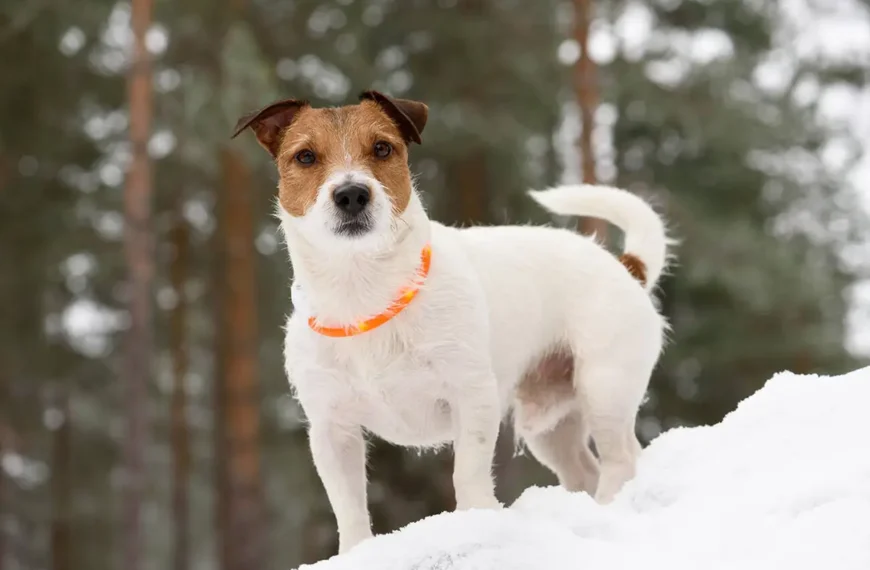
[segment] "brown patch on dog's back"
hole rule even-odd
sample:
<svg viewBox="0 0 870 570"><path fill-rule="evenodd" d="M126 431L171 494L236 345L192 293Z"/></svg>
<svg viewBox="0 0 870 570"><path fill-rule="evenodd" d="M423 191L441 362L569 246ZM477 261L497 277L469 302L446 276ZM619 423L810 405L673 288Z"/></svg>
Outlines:
<svg viewBox="0 0 870 570"><path fill-rule="evenodd" d="M643 261L633 254L625 252L619 257L619 261L623 264L631 275L641 283L641 285L646 286L647 280L647 269L645 264Z"/></svg>
<svg viewBox="0 0 870 570"><path fill-rule="evenodd" d="M319 189L331 174L337 170L361 170L369 173L380 182L392 202L394 212L401 213L408 205L411 195L411 178L408 163L408 149L399 128L374 101L365 100L357 105L334 108L303 108L284 133L276 159L279 175L279 203L292 216L302 216L316 201ZM387 158L378 158L374 153L374 144L383 140L391 145L392 152ZM314 164L307 166L297 163L296 156L301 150L311 150L316 156Z"/></svg>

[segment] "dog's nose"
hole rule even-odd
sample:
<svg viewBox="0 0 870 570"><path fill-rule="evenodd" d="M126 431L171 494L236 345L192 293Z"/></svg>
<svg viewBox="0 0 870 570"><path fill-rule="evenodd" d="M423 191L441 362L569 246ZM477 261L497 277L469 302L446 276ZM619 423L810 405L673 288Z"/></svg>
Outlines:
<svg viewBox="0 0 870 570"><path fill-rule="evenodd" d="M371 197L370 190L364 185L354 183L350 183L338 187L333 193L333 200L340 210L350 215L355 215L362 211L369 202Z"/></svg>

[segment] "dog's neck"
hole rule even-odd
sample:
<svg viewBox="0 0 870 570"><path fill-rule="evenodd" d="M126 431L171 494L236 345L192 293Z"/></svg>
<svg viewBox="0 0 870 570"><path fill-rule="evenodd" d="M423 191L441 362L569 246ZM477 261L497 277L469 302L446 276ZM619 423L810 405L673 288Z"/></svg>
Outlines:
<svg viewBox="0 0 870 570"><path fill-rule="evenodd" d="M358 250L348 246L346 250L323 252L284 223L284 231L294 275L293 293L295 310L301 310L306 317L313 316L323 324L331 326L347 326L382 313L396 300L400 290L413 282L421 265L421 252L430 239L430 222L416 193L394 227L397 241L390 249L375 253Z"/></svg>

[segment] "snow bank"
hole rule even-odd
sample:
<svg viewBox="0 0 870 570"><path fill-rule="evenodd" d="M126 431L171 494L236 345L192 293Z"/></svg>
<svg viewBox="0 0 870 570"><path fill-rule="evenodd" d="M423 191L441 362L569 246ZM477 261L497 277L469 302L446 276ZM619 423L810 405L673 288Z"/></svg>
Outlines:
<svg viewBox="0 0 870 570"><path fill-rule="evenodd" d="M570 570L587 569L713 570L717 569L870 570L870 421L866 418L870 397L870 367L839 377L796 376L785 372L776 376L716 426L671 430L655 440L642 454L637 475L610 506L599 506L586 494L570 494L556 487L528 489L509 509L443 514L426 519L393 533L364 542L348 554L302 568L313 570Z"/></svg>

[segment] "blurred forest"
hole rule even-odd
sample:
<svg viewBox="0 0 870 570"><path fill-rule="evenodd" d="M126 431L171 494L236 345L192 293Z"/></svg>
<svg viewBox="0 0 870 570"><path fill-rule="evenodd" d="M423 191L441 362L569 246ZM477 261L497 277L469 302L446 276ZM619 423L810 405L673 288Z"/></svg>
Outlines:
<svg viewBox="0 0 870 570"><path fill-rule="evenodd" d="M849 174L866 150L853 129L850 102L867 96L870 73L867 54L814 50L802 34L848 4L847 31L870 25L870 6L859 0L541 0L438 0L76 0L3 0L0 11L0 570L198 570L285 569L332 555L337 545L334 520L309 456L301 411L291 398L282 368L282 323L289 310L290 268L275 226L275 170L250 136L230 142L230 130L239 115L277 99L297 96L321 105L351 102L368 87L428 102L431 111L423 145L412 149L412 165L432 218L451 223L576 222L549 219L523 195L526 189L583 178L626 187L654 201L671 222L679 258L659 295L674 329L638 424L644 442L673 426L716 422L778 370L835 373L859 366L861 357L847 350L852 287L866 276L867 211ZM450 452L418 454L377 443L370 454L370 497L377 532L453 507ZM510 502L529 485L555 482L532 459L514 456L509 429L497 453L498 496ZM618 250L619 232L609 227L609 242ZM831 100L847 111L830 114Z"/></svg>

